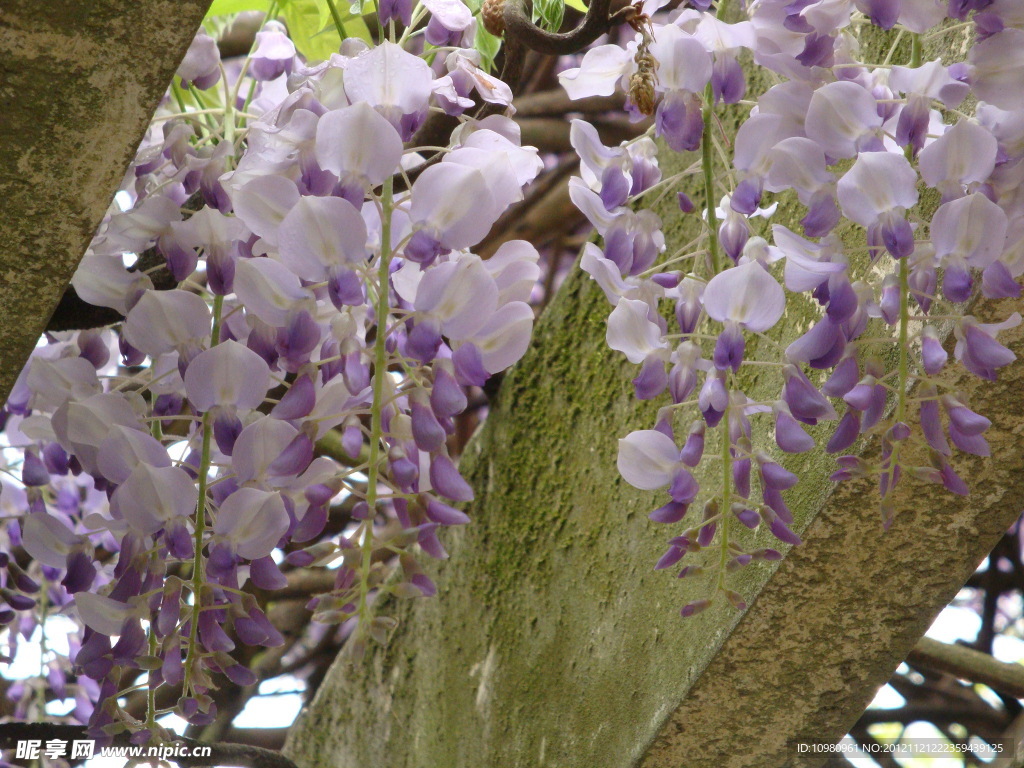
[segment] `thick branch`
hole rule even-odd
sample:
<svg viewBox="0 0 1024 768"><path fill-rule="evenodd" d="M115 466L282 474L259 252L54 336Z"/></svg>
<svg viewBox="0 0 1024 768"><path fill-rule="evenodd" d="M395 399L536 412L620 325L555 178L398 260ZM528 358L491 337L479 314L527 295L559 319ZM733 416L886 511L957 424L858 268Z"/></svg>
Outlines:
<svg viewBox="0 0 1024 768"><path fill-rule="evenodd" d="M0 335L0 402L5 397L53 312L143 136L150 119L209 6L209 0L66 0L60 3L39 3L32 0L4 0L0 21L0 54L3 58L4 117L0 122L0 195L5 209L0 225L0 315L4 320L4 333Z"/></svg>
<svg viewBox="0 0 1024 768"><path fill-rule="evenodd" d="M503 13L506 40L512 40L528 49L551 55L565 55L578 52L615 26L630 19L636 12L628 5L612 13L612 0L594 0L580 25L568 32L554 33L540 29L531 20L525 0L506 0Z"/></svg>
<svg viewBox="0 0 1024 768"><path fill-rule="evenodd" d="M1000 661L987 654L959 645L946 644L926 637L920 640L907 657L907 662L913 665L947 673L969 681L986 685L993 689L1010 695L1016 698L1024 698L1024 668L1019 665Z"/></svg>
<svg viewBox="0 0 1024 768"><path fill-rule="evenodd" d="M597 96L571 100L564 89L558 88L524 95L515 102L517 118L562 116L568 113L576 112L586 114L594 114L612 111L622 111L624 107L624 97L621 93L610 96Z"/></svg>

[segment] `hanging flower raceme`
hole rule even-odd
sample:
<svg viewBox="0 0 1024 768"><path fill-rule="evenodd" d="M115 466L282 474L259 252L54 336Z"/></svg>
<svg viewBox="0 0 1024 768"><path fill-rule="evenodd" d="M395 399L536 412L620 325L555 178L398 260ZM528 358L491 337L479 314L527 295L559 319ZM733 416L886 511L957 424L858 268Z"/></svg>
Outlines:
<svg viewBox="0 0 1024 768"><path fill-rule="evenodd" d="M350 651L357 656L371 637L384 642L393 620L375 614L383 596L430 596L437 590L416 559L446 556L438 530L471 522L459 505L473 500L474 490L459 472L451 438L469 401L465 390L512 366L526 352L535 316L529 301L540 273L537 249L522 241L505 242L487 261L470 252L545 165L534 148L520 146L519 127L504 115L465 120L447 148L406 146L433 111L450 111L474 91L500 108L511 102L510 87L481 69L479 52L457 48L431 69L435 54L394 39L374 46L346 39L340 52L321 64L303 63L283 25L267 21L244 68L223 68L235 110L216 109L187 89L206 89L222 76L215 41L201 32L183 64L172 101L207 118L178 120L160 112L129 177L127 210L111 210L74 281L82 299L126 315L117 330L51 335L35 352L1 416L23 454L18 487L2 491L5 516L22 522L8 527L0 560L0 623L34 611L45 582L49 603L80 619L85 631L61 669L96 683L80 715L98 737L129 729L140 742L167 737L150 712L144 729L120 711L118 686L125 670L147 671L150 689L179 687L175 713L198 726L217 717L211 693L222 675L238 685L252 685L256 677L231 655L239 643L273 648L286 642L246 585L273 592L288 583L287 571L339 562L334 589L310 602L317 621L344 625ZM472 13L459 1L429 3L429 38L451 44L472 40ZM639 194L659 180L651 146L621 149L628 194ZM342 531L327 524L347 504L353 523ZM34 558L26 569L5 553L15 547ZM127 253L144 254L143 270L125 268ZM382 570L404 575L389 582Z"/></svg>
<svg viewBox="0 0 1024 768"><path fill-rule="evenodd" d="M653 213L629 195L631 149L647 136L613 151L601 145L589 125L574 123L572 144L581 158L581 179L570 181L570 196L602 239L585 246L581 264L612 304L605 340L640 369L632 383L639 400L656 400L667 392L672 404L659 409L654 429L635 431L619 442L619 473L641 491L669 488L672 499L650 515L655 522L684 525L655 567L666 569L716 543L721 553L682 568L679 577L707 579L709 593L683 606L682 616L697 615L721 593L736 607L745 601L723 585L724 573L756 560L782 557L778 550L745 550L726 522L756 529L762 522L783 544L799 544L796 518L782 497L798 480L770 450L792 455L817 448L819 424L836 421L820 448L839 455L865 439L878 443L877 459L839 456L834 479L871 478L876 482L884 526L892 523L892 493L908 476L966 494L969 486L952 466L954 450L982 457L990 452L982 433L990 426L946 381L951 358L982 379L994 379L1016 356L998 335L1019 322L1019 314L997 324L954 315L949 351L929 315L940 298L953 303L1020 296L1024 262L1019 183L1024 144L1016 78L1022 70L1012 46L1024 21L1001 5L932 2L766 2L748 4L749 21L727 25L699 4L663 19L657 15L625 46L597 46L558 77L571 99L612 94L658 64L660 103L652 133L664 141L658 152L700 150L699 162L684 158L679 175L669 177L685 218L699 208L689 244L665 259L636 234ZM736 103L746 87L734 53L751 48L755 61L781 75L738 126L731 154L715 125L717 102ZM964 63L923 58L922 39L951 17L963 20L971 15L978 36ZM911 36L911 61L899 63L895 44L882 61L864 61L850 28L864 21ZM792 193L805 209L802 234L785 226L758 227L754 215L772 216L771 197ZM906 467L906 445L916 442L929 446L931 466ZM772 329L786 312L798 334L780 344ZM978 98L977 120L956 111ZM675 429L691 421L682 449ZM675 324L670 330L665 302L673 305ZM710 79L713 104L700 96Z"/></svg>

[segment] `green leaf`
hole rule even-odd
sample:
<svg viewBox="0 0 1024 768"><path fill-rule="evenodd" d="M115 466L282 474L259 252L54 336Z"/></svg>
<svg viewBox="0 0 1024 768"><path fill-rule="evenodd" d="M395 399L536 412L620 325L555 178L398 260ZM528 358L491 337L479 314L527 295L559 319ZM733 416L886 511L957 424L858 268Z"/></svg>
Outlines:
<svg viewBox="0 0 1024 768"><path fill-rule="evenodd" d="M556 31L560 28L564 16L565 4L564 0L535 0L534 5L534 15L539 18L542 27L550 31Z"/></svg>
<svg viewBox="0 0 1024 768"><path fill-rule="evenodd" d="M567 6L576 10L585 14L588 10L588 6L581 0L564 0Z"/></svg>
<svg viewBox="0 0 1024 768"><path fill-rule="evenodd" d="M282 15L288 28L290 36L298 51L309 61L320 61L328 59L330 55L339 51L341 39L329 7L327 0L279 0ZM347 36L360 38L372 44L369 29L361 16L349 13L341 16L342 25ZM340 5L336 0L335 6Z"/></svg>
<svg viewBox="0 0 1024 768"><path fill-rule="evenodd" d="M299 52L308 60L322 61L340 49L340 38L333 25L321 29L321 4L314 0L280 0L281 14L289 31L289 35ZM326 7L326 0L322 3Z"/></svg>
<svg viewBox="0 0 1024 768"><path fill-rule="evenodd" d="M246 11L267 11L272 0L214 0L206 14L207 18L224 15L240 13Z"/></svg>
<svg viewBox="0 0 1024 768"><path fill-rule="evenodd" d="M481 59L481 68L486 72L490 73L493 67L494 59L501 47L502 42L501 38L492 35L483 28L481 23L477 28L474 41L474 47L480 53Z"/></svg>
<svg viewBox="0 0 1024 768"><path fill-rule="evenodd" d="M348 36L361 39L372 47L375 43L365 20L362 15L356 14L349 14L342 17L342 22Z"/></svg>
<svg viewBox="0 0 1024 768"><path fill-rule="evenodd" d="M366 19L353 10L347 13L342 13L338 10L341 16L341 26L345 28L345 37L356 37L365 42L373 48L374 40L370 33L370 29L367 25ZM328 11L327 20L321 19L321 33L325 34L330 30L337 32L338 28L330 11ZM335 7L339 6L337 0L335 0ZM352 8L358 7L352 4Z"/></svg>

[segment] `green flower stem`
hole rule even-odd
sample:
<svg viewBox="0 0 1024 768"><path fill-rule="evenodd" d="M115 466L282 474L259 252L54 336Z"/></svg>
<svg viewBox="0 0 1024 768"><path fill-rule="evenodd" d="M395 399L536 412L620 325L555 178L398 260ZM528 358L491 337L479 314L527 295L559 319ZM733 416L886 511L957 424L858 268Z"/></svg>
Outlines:
<svg viewBox="0 0 1024 768"><path fill-rule="evenodd" d="M718 235L718 224L716 210L716 198L714 184L714 150L712 128L714 117L714 95L712 86L709 82L705 90L703 110L702 164L705 192L705 203L710 244L709 249L714 273L717 274L722 269Z"/></svg>
<svg viewBox="0 0 1024 768"><path fill-rule="evenodd" d="M907 401L907 389L910 376L909 369L909 267L907 258L899 259L900 295L900 304L898 380L895 388L897 397L895 419L897 423L905 421ZM896 441L889 459L887 471L888 479L884 501L892 492L902 441Z"/></svg>
<svg viewBox="0 0 1024 768"><path fill-rule="evenodd" d="M208 479L211 463L211 449L212 427L210 413L205 412L202 421L202 442L200 466L198 472L198 500L195 520L194 551L191 579L191 591L193 600L189 642L184 671L184 691L190 691L191 673L198 656L198 622L201 609L201 589L204 582L204 574L202 550L206 526L206 502ZM218 295L214 298L213 309L213 325L211 333L211 348L220 342L220 329L223 297Z"/></svg>
<svg viewBox="0 0 1024 768"><path fill-rule="evenodd" d="M731 403L727 406L719 427L721 436L721 453L723 486L722 495L723 506L720 511L721 521L720 557L717 590L723 590L724 586L729 548L729 519L731 511L732 460L730 449L729 430L729 416Z"/></svg>
<svg viewBox="0 0 1024 768"><path fill-rule="evenodd" d="M907 402L907 389L910 376L909 367L909 326L910 318L909 301L910 295L908 258L899 259L900 303L898 380L895 388L897 397L895 419L897 423L905 421ZM894 445L888 464L886 492L883 501L893 492L893 487L902 441L898 441ZM911 37L911 56L910 67L920 67L923 55L921 35L914 33Z"/></svg>
<svg viewBox="0 0 1024 768"><path fill-rule="evenodd" d="M340 38L343 40L349 37L335 3L334 0L327 0L327 4L335 26Z"/></svg>
<svg viewBox="0 0 1024 768"><path fill-rule="evenodd" d="M149 729L155 729L156 725L156 689L150 684L147 678L147 705L145 726ZM150 656L157 656L157 640L153 621L150 621L147 633L148 651ZM152 674L151 671L147 677Z"/></svg>
<svg viewBox="0 0 1024 768"><path fill-rule="evenodd" d="M367 618L370 567L373 548L373 520L377 498L377 485L381 460L380 451L383 438L382 417L384 402L384 388L387 371L386 329L389 310L389 270L391 258L391 218L393 198L393 177L389 177L383 184L381 203L382 220L381 233L381 252L379 257L376 314L376 334L374 344L374 370L368 467L367 472L368 482L366 500L370 516L363 524L361 548L360 589L358 612L360 627Z"/></svg>

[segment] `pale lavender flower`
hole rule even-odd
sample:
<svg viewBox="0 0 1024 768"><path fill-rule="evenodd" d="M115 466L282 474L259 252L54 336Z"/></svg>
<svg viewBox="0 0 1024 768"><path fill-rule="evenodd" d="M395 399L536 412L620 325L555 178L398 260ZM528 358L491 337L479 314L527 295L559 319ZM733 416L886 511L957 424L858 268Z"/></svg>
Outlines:
<svg viewBox="0 0 1024 768"><path fill-rule="evenodd" d="M388 121L404 140L409 140L425 119L432 90L433 77L430 68L424 60L385 40L380 44L349 60L346 65L344 80L346 94L353 105L364 102L370 105ZM320 148L320 129L318 129L318 155L325 170L335 170L323 164L323 154L326 150ZM468 9L456 0L437 0L441 3L460 6L469 14ZM350 151L360 151L354 147Z"/></svg>
<svg viewBox="0 0 1024 768"><path fill-rule="evenodd" d="M368 257L367 246L367 227L359 211L349 201L340 198L303 196L280 222L278 231L280 260L301 279L320 282L329 276L348 273L352 267L365 263Z"/></svg>
<svg viewBox="0 0 1024 768"><path fill-rule="evenodd" d="M785 310L785 297L782 288L768 272L755 260L723 271L710 280L703 293L704 308L712 319L725 323L734 323L751 331L762 332L774 326Z"/></svg>
<svg viewBox="0 0 1024 768"><path fill-rule="evenodd" d="M610 348L623 353L630 362L635 364L643 362L650 355L668 356L668 345L663 337L664 331L659 323L651 319L652 310L649 304L641 300L622 298L609 316L606 340Z"/></svg>
<svg viewBox="0 0 1024 768"><path fill-rule="evenodd" d="M941 190L943 203L963 195L963 186L980 183L987 180L995 169L998 146L997 141L991 132L972 120L962 119L952 126L939 138L925 147L920 154L919 165L922 178L927 185Z"/></svg>
<svg viewBox="0 0 1024 768"><path fill-rule="evenodd" d="M263 28L256 36L255 49L250 58L249 71L253 78L259 81L267 81L275 79L283 74L290 73L296 56L296 50L283 25L276 21L271 20L266 23Z"/></svg>
<svg viewBox="0 0 1024 768"><path fill-rule="evenodd" d="M181 79L185 87L195 87L201 90L206 90L216 84L220 79L220 55L216 41L201 28L191 43L176 73Z"/></svg>
<svg viewBox="0 0 1024 768"><path fill-rule="evenodd" d="M1009 364L1016 359L1016 355L1009 349L997 341L996 336L1000 331L1015 327L1021 323L1021 315L1015 312L1003 322L990 324L979 323L973 316L964 316L953 329L957 340L954 350L954 357L979 378L995 381L997 377L996 370Z"/></svg>
<svg viewBox="0 0 1024 768"><path fill-rule="evenodd" d="M192 480L184 470L177 467L154 467L140 462L111 496L111 506L132 528L140 533L150 535L181 518L186 518L194 512L198 498L198 492Z"/></svg>
<svg viewBox="0 0 1024 768"><path fill-rule="evenodd" d="M558 74L559 82L572 100L595 96L610 96L632 69L634 52L616 45L609 44L595 47L585 53L579 67L567 69Z"/></svg>
<svg viewBox="0 0 1024 768"><path fill-rule="evenodd" d="M247 559L257 559L270 554L289 528L289 519L280 493L263 491L253 488L241 488L229 496L220 505L215 518L213 529L218 541L226 542L233 553Z"/></svg>
<svg viewBox="0 0 1024 768"><path fill-rule="evenodd" d="M914 234L904 215L906 210L918 202L918 194L916 188L917 174L904 156L885 152L869 152L860 155L851 169L839 181L837 187L838 199L844 214L852 220L868 229L870 240L875 233L895 258L903 258L914 251Z"/></svg>
<svg viewBox="0 0 1024 768"><path fill-rule="evenodd" d="M1024 30L1011 28L1003 30L974 45L968 54L971 87L978 98L1005 110L1014 110L1024 108L1024 82L1018 75L1024 65Z"/></svg>
<svg viewBox="0 0 1024 768"><path fill-rule="evenodd" d="M874 152L882 149L879 133L882 124L873 95L865 88L857 83L849 81L840 81L825 85L815 90L808 105L805 127L808 137L817 143L825 153L833 158L852 158L863 152Z"/></svg>
<svg viewBox="0 0 1024 768"><path fill-rule="evenodd" d="M658 430L643 430L630 433L627 437L619 440L617 466L621 475L630 485L643 490L652 490L671 485L678 486L672 498L679 503L689 503L697 493L696 482L680 461L680 452L673 440Z"/></svg>
<svg viewBox="0 0 1024 768"><path fill-rule="evenodd" d="M1007 215L1000 207L979 192L944 204L935 212L930 229L936 258L945 268L943 284L944 294L949 301L960 302L969 299L973 286L970 269L986 269L1003 253L1008 223Z"/></svg>
<svg viewBox="0 0 1024 768"><path fill-rule="evenodd" d="M317 160L321 168L338 176L342 196L355 206L361 205L367 188L381 183L395 172L401 160L403 151L402 138L389 120L383 117L366 102L358 103L329 112L321 117L317 126L315 150ZM400 100L393 105L400 108Z"/></svg>

